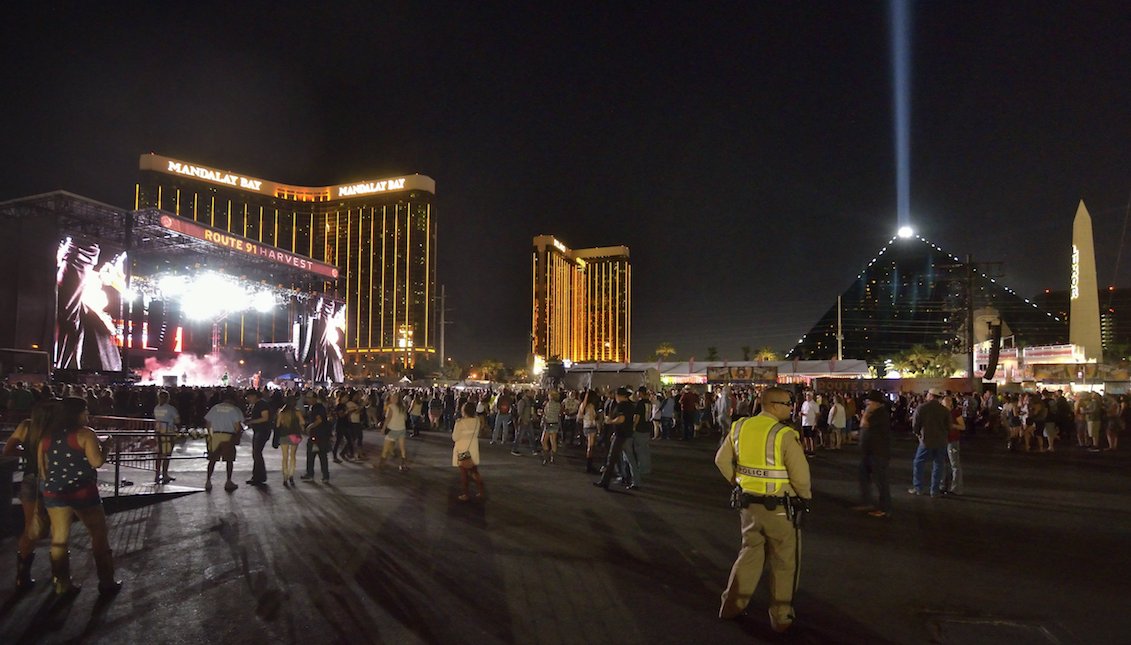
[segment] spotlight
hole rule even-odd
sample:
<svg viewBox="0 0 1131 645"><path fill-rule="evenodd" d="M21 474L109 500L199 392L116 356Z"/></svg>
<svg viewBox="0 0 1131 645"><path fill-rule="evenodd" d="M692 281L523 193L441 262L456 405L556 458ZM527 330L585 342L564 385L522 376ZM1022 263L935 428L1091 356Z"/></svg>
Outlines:
<svg viewBox="0 0 1131 645"><path fill-rule="evenodd" d="M169 275L161 278L158 282L158 288L166 297L173 298L180 297L186 290L188 280L180 276Z"/></svg>
<svg viewBox="0 0 1131 645"><path fill-rule="evenodd" d="M258 313L270 313L275 307L275 300L273 295L270 292L262 291L256 293L252 298L252 306Z"/></svg>
<svg viewBox="0 0 1131 645"><path fill-rule="evenodd" d="M911 238L914 234L913 229L909 226L904 225L900 227L897 232L898 237L905 239Z"/></svg>

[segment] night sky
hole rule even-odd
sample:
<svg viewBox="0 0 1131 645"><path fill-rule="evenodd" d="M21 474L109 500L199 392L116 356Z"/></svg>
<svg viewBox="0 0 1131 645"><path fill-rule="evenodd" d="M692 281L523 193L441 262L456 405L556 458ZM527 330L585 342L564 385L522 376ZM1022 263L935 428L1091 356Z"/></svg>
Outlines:
<svg viewBox="0 0 1131 645"><path fill-rule="evenodd" d="M890 34L886 3L828 2L561 3L555 10L540 3L235 3L23 3L5 8L0 200L63 189L125 208L132 205L138 155L148 151L295 185L320 185L419 172L437 180L441 282L447 285L452 320L447 351L463 362L489 357L519 363L528 349L530 298L529 250L533 235L551 232L572 247L628 244L633 257L633 357L648 360L659 341L673 342L680 358L704 357L709 344L736 360L742 345L786 350L816 321L896 230ZM915 3L912 13L911 210L918 231L953 253L1004 262L1005 282L1023 294L1067 286L1071 220L1082 197L1095 220L1099 280L1131 288L1131 252L1115 264L1131 196L1131 14L1125 2L943 2Z"/></svg>

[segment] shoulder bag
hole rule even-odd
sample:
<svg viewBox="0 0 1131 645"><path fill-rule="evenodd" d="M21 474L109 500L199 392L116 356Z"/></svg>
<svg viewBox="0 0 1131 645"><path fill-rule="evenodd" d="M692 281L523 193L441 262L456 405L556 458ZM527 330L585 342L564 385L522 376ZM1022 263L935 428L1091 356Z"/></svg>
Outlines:
<svg viewBox="0 0 1131 645"><path fill-rule="evenodd" d="M466 470L470 470L476 467L476 465L473 460L470 450L471 443L478 438L474 435L468 441L467 449L457 454L457 462L460 468Z"/></svg>

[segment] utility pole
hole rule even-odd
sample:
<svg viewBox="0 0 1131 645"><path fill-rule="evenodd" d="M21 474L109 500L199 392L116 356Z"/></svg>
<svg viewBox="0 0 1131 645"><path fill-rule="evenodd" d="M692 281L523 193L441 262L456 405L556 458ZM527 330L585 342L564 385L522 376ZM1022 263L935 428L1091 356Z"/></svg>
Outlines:
<svg viewBox="0 0 1131 645"><path fill-rule="evenodd" d="M838 294L837 301L837 333L836 337L837 343L837 347L836 360L840 361L843 360L843 342L842 313L841 296Z"/></svg>
<svg viewBox="0 0 1131 645"><path fill-rule="evenodd" d="M440 305L439 309L440 313L439 330L439 351L440 371L444 370L447 362L446 349L446 326L453 323L447 319L447 313L452 310L446 307L446 285L440 284Z"/></svg>
<svg viewBox="0 0 1131 645"><path fill-rule="evenodd" d="M974 317L974 304L973 300L974 290L973 282L974 274L973 256L969 254L966 257L966 274L965 279L966 301L966 342L969 386L971 393L980 394L979 381L975 376Z"/></svg>
<svg viewBox="0 0 1131 645"><path fill-rule="evenodd" d="M440 305L440 369L443 370L446 362L445 341L445 328L447 324L446 317L446 286L441 284Z"/></svg>
<svg viewBox="0 0 1131 645"><path fill-rule="evenodd" d="M980 389L981 380L974 375L976 366L974 334L975 290L974 280L978 268L974 261L973 256L968 254L964 263L954 264L935 265L935 268L953 270L961 269L965 272L962 279L964 298L963 309L965 309L965 323L962 335L964 339L965 361L968 372L968 386L971 392L978 393ZM992 267L993 277L1001 277L1000 268L1002 262L987 262L982 265L988 267Z"/></svg>

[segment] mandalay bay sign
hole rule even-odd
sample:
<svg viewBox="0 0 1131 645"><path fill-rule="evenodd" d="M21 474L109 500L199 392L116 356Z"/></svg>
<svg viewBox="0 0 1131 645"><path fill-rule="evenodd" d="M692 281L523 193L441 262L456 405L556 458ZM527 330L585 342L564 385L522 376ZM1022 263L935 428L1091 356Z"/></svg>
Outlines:
<svg viewBox="0 0 1131 645"><path fill-rule="evenodd" d="M190 164L169 160L167 170L171 173L195 177L204 180L249 190L259 191L262 185L262 181L230 173L226 173L219 171Z"/></svg>
<svg viewBox="0 0 1131 645"><path fill-rule="evenodd" d="M419 190L435 195L435 182L432 178L418 174L390 178L356 181L344 184L317 187L289 185L262 179L154 154L148 153L140 156L139 168L144 171L154 171L193 179L283 199L302 201L326 201L337 198L348 199L378 194Z"/></svg>

